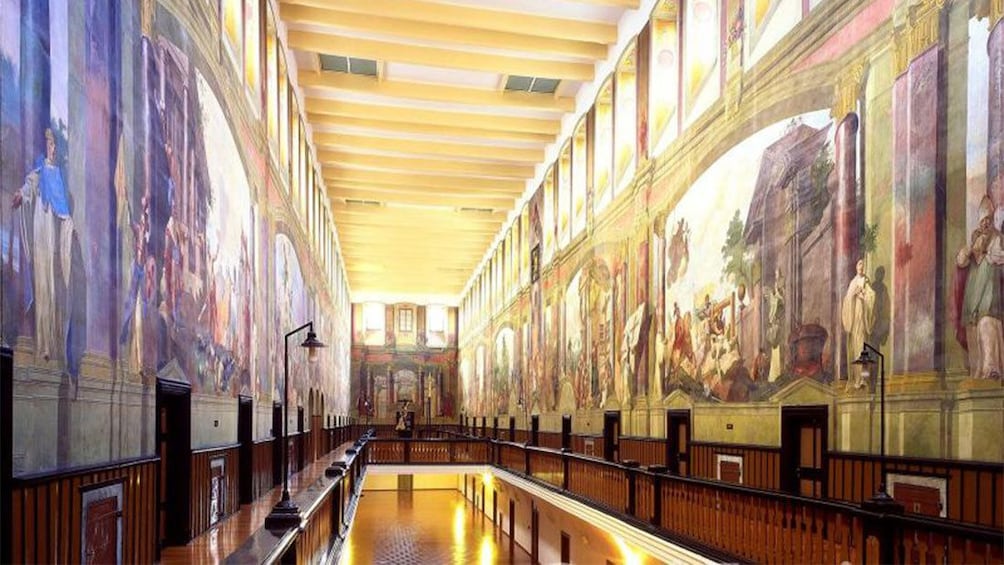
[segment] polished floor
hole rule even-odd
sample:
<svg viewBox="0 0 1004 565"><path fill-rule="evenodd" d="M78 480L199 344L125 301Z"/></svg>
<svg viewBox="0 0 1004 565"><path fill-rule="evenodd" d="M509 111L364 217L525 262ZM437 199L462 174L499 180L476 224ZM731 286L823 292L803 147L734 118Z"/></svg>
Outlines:
<svg viewBox="0 0 1004 565"><path fill-rule="evenodd" d="M211 529L194 539L188 545L165 548L161 554L161 563L166 565L183 564L206 564L219 563L232 553L256 531L263 526L265 518L281 497L282 486L273 489L250 504L242 505L239 511L229 516ZM343 457L345 449L352 447L352 443L345 443L330 454L319 459L291 477L289 481L289 488L292 496L311 485L322 475L332 460Z"/></svg>
<svg viewBox="0 0 1004 565"><path fill-rule="evenodd" d="M530 564L530 555L516 544L514 554L509 554L509 538L497 528L485 514L475 509L458 491L441 490L409 491L365 491L359 503L349 536L342 552L340 565L458 565L506 563Z"/></svg>

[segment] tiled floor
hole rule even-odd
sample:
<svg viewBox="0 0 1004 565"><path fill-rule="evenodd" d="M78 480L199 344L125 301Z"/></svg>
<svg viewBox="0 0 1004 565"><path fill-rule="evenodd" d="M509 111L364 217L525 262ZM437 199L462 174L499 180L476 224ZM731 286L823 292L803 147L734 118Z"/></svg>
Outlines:
<svg viewBox="0 0 1004 565"><path fill-rule="evenodd" d="M407 492L389 491L365 491L357 509L350 534L342 552L341 565L367 564L400 565L456 565L510 563L529 564L530 555L517 545L513 556L509 555L509 539L483 513L474 511L470 503L458 491L436 490Z"/></svg>
<svg viewBox="0 0 1004 565"><path fill-rule="evenodd" d="M243 505L238 512L228 517L211 529L194 539L188 545L165 548L161 555L161 563L166 565L177 564L202 564L219 563L235 550L256 531L263 526L265 518L281 497L282 489L280 485L250 504ZM334 451L318 460L290 478L289 489L293 496L302 489L311 485L322 475L332 460L343 457L345 449L351 447L352 443L346 443Z"/></svg>

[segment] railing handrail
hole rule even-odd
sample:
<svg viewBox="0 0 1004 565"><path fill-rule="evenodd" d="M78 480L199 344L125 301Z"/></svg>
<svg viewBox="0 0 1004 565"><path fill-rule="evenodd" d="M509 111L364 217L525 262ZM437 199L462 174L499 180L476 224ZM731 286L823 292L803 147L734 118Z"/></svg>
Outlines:
<svg viewBox="0 0 1004 565"><path fill-rule="evenodd" d="M882 514L865 509L853 503L826 499L821 499L707 479L675 475L664 472L655 472L643 467L630 467L619 463L591 457L582 454L518 442L467 435L442 429L440 433L457 436L453 439L435 438L375 438L370 441L391 442L448 442L452 441L481 442L497 446L506 446L531 453L564 458L617 471L650 477L665 483L672 483L715 490L724 493L730 493L771 500L787 504L846 514L850 517L865 520L890 519L903 525L961 535L981 541L1001 540L1001 532L988 527L936 518L913 515L896 515ZM490 461L492 465L500 466L500 461ZM503 467L509 472L514 469Z"/></svg>

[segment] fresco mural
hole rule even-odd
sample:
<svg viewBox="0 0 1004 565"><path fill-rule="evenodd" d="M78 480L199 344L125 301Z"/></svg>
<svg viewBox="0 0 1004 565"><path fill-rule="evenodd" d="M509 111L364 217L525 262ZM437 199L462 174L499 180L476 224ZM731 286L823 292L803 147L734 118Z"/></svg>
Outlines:
<svg viewBox="0 0 1004 565"><path fill-rule="evenodd" d="M309 320L304 281L297 253L290 239L284 234L280 233L275 240L275 302L273 327L277 329L272 349L275 353L275 362L271 364L273 371L273 398L282 398L284 394L283 367L284 335ZM290 382L302 382L306 371L306 355L296 353L297 336L292 336L290 340L289 373ZM298 387L293 387L289 396L291 405L295 405Z"/></svg>
<svg viewBox="0 0 1004 565"><path fill-rule="evenodd" d="M519 388L519 369L516 362L515 333L512 328L506 327L499 332L495 341L492 372L493 376L493 392L494 404L493 409L498 413L503 414L515 412L520 393Z"/></svg>
<svg viewBox="0 0 1004 565"><path fill-rule="evenodd" d="M196 393L225 396L249 395L263 402L272 400L274 373L282 364L270 337L277 329L313 316L330 335L320 338L336 345L305 384L331 397L344 388L348 361L347 332L338 332L346 319L318 296L320 282L307 286L294 241L279 233L271 245L274 219L264 201L265 178L244 163L258 158L255 148L240 143L233 117L249 106L248 95L225 101L219 96L221 80L234 80L259 90L260 61L243 50L243 42L260 40L242 33L242 22L258 22L258 12L241 14L239 1L206 8L224 23L223 62L239 72L220 73L219 48L206 57L181 23L156 2L117 3L106 0L34 2L0 0L0 258L3 279L0 337L20 352L16 369L19 386L32 386L34 379L63 381L60 394L77 404L61 404L89 419L88 403L77 396L82 379L99 388L112 378L149 385L156 377L187 381ZM18 444L20 470L36 470L72 463L74 447ZM315 272L315 258L310 257L308 273Z"/></svg>
<svg viewBox="0 0 1004 565"><path fill-rule="evenodd" d="M830 289L805 279L809 269L829 267L812 259L830 255L823 240L832 229L823 221L829 200L832 159L832 128L827 112L818 112L767 127L734 147L698 178L661 226L667 235L662 289L666 313L661 331L663 356L659 368L663 395L681 388L697 396L737 400L769 394L793 376L810 376L826 382L832 378L830 336L843 329L831 323ZM864 305L851 306L851 323L861 340L874 311L874 296L867 297Z"/></svg>
<svg viewBox="0 0 1004 565"><path fill-rule="evenodd" d="M791 390L808 390L832 401L842 449L874 449L852 404L877 393L875 371L867 378L854 363L866 342L885 354L887 376L898 393L965 395L977 389L999 402L1004 352L1004 209L1003 154L1004 28L1000 9L984 2L869 2L840 28L819 36L792 33L814 9L839 9L835 3L776 0L697 0L657 5L648 42L649 94L630 115L649 116L652 163L628 195L588 202L589 216L578 219L578 165L601 166L609 145L604 132L578 127L572 135L573 237L581 220L586 239L558 252L537 278L526 281L527 301L506 312L481 307L469 315L485 321L462 335L461 355L495 336L483 328L527 319L529 391L534 413L576 414L577 431L587 433L603 410L621 410L632 433L659 433L654 410L730 403L751 414L782 403ZM902 454L978 457L983 433L939 443L917 429L936 429L951 418L970 418L957 406L904 417L896 448ZM817 85L790 92L756 90L757 73L746 72L769 52L781 73ZM876 39L877 45L897 47L895 57L883 48L849 56L860 41L881 29L902 5L906 20L893 23L918 32L910 42ZM532 225L548 225L548 207L534 207L543 198L540 190L529 200ZM800 41L801 55L774 52L789 41ZM607 100L600 95L592 112L607 121ZM739 439L775 445L756 429ZM531 252L540 240L531 229L523 252ZM697 151L674 143L681 136L701 147ZM728 441L705 426L708 441ZM700 119L701 133L694 135L687 128ZM987 453L1001 452L995 439ZM613 123L624 123L614 106Z"/></svg>

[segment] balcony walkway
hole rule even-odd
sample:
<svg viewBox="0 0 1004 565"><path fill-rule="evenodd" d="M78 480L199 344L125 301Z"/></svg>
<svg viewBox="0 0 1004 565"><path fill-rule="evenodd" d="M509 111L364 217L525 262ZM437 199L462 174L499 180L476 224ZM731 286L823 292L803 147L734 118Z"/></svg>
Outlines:
<svg viewBox="0 0 1004 565"><path fill-rule="evenodd" d="M281 497L283 487L279 485L250 504L244 504L239 511L229 516L184 546L174 546L166 548L161 552L161 563L165 565L210 564L220 563L263 526L266 517ZM332 460L342 458L346 449L352 447L352 443L345 443L289 478L289 487L291 496L310 486L320 478Z"/></svg>

